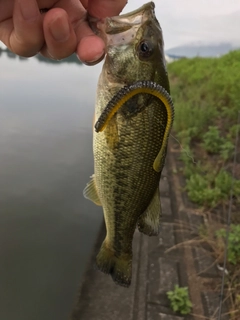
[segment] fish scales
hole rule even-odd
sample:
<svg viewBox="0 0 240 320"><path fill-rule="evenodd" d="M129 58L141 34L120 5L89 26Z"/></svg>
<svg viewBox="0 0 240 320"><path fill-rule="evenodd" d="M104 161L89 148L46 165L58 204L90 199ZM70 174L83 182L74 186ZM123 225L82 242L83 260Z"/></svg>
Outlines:
<svg viewBox="0 0 240 320"><path fill-rule="evenodd" d="M94 162L94 175L84 191L85 197L102 206L103 210L107 233L96 260L97 267L103 272L111 274L114 281L123 286L129 286L131 282L132 254L132 242L135 229L138 227L140 231L148 235L154 235L158 234L161 211L159 193L159 182L166 155L167 143L163 143L168 137L169 132L166 133L167 123L171 124L173 119L169 119L169 113L164 103L151 93L138 93L123 103L120 109L113 114L102 132L94 132L93 144ZM105 108L109 102L117 100L119 90L126 86L126 97L128 93L128 86L138 81L149 80L154 84L153 89L159 84L169 92L169 84L164 59L162 35L160 26L154 15L154 3L149 3L134 12L117 17L109 18L97 25L101 36L106 42L107 52L102 72L99 78L95 111L95 119L108 112ZM162 153L156 170L154 164L161 149Z"/></svg>
<svg viewBox="0 0 240 320"><path fill-rule="evenodd" d="M155 192L159 182L160 174L153 169L153 163L161 147L161 143L164 132L164 128L159 130L160 123L150 121L153 117L160 118L164 124L166 121L166 113L153 105L146 107L144 111L131 120L130 126L126 119L120 113L105 130L102 135L95 134L94 139L94 154L96 155L95 170L95 177L99 192L99 197L104 208L105 221L108 221L110 216L114 227L108 229L107 238L114 246L114 251L125 250L124 246L131 244L133 234L139 215L144 212ZM112 136L111 133L114 129L118 122L118 140L114 145L113 149L109 148L108 137ZM124 228L125 243L118 240L122 236L119 235ZM141 139L141 143L137 144L135 143ZM130 220L134 222L130 224Z"/></svg>

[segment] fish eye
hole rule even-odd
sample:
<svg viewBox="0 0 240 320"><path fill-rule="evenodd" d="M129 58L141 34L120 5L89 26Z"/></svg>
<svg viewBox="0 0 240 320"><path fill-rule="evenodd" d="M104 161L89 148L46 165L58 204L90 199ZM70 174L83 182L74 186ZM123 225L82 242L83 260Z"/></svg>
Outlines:
<svg viewBox="0 0 240 320"><path fill-rule="evenodd" d="M138 53L140 58L147 58L151 56L153 52L153 44L151 42L144 40L140 42L138 48Z"/></svg>

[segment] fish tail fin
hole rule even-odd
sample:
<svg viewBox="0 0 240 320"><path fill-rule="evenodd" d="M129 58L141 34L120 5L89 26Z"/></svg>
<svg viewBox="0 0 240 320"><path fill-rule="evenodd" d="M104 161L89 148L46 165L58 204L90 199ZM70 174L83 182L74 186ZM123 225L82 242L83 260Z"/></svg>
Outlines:
<svg viewBox="0 0 240 320"><path fill-rule="evenodd" d="M98 269L104 273L109 274L112 276L113 281L119 285L126 287L129 287L131 283L132 267L132 255L130 254L123 254L118 257L115 254L114 250L108 248L105 241L104 241L98 254L96 260L96 264Z"/></svg>

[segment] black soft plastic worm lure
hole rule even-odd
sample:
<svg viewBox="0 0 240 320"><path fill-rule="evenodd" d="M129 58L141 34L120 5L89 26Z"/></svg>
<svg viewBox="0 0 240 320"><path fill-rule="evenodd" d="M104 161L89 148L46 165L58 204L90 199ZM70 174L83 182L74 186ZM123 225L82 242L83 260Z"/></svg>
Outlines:
<svg viewBox="0 0 240 320"><path fill-rule="evenodd" d="M159 163L159 161L162 157L167 143L170 131L172 126L174 115L174 108L172 100L168 92L160 85L154 82L150 81L137 81L131 85L125 86L117 92L117 93L109 102L103 111L96 123L95 128L96 132L100 132L103 131L116 112L121 108L124 103L137 94L146 93L150 94L158 98L164 105L166 109L167 113L167 122L164 135L163 141L160 152L159 152L157 157L154 163Z"/></svg>

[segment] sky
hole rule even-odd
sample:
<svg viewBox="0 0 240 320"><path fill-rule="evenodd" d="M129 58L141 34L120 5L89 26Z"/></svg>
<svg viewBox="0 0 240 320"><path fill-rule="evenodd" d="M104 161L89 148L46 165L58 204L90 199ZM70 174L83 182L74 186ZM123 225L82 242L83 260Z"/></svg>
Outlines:
<svg viewBox="0 0 240 320"><path fill-rule="evenodd" d="M165 44L165 48L168 49L178 46L195 43L210 43L229 42L235 45L240 45L240 0L155 0L155 11L157 18L161 25L163 32ZM125 13L135 9L147 2L146 0L128 0L128 3L123 12Z"/></svg>
<svg viewBox="0 0 240 320"><path fill-rule="evenodd" d="M155 0L155 12L163 30L165 45L165 49L169 49L178 46L195 43L202 43L207 44L211 43L228 42L238 46L240 45L240 0ZM136 9L148 1L146 0L128 0L128 4L123 11L123 13L129 12Z"/></svg>

